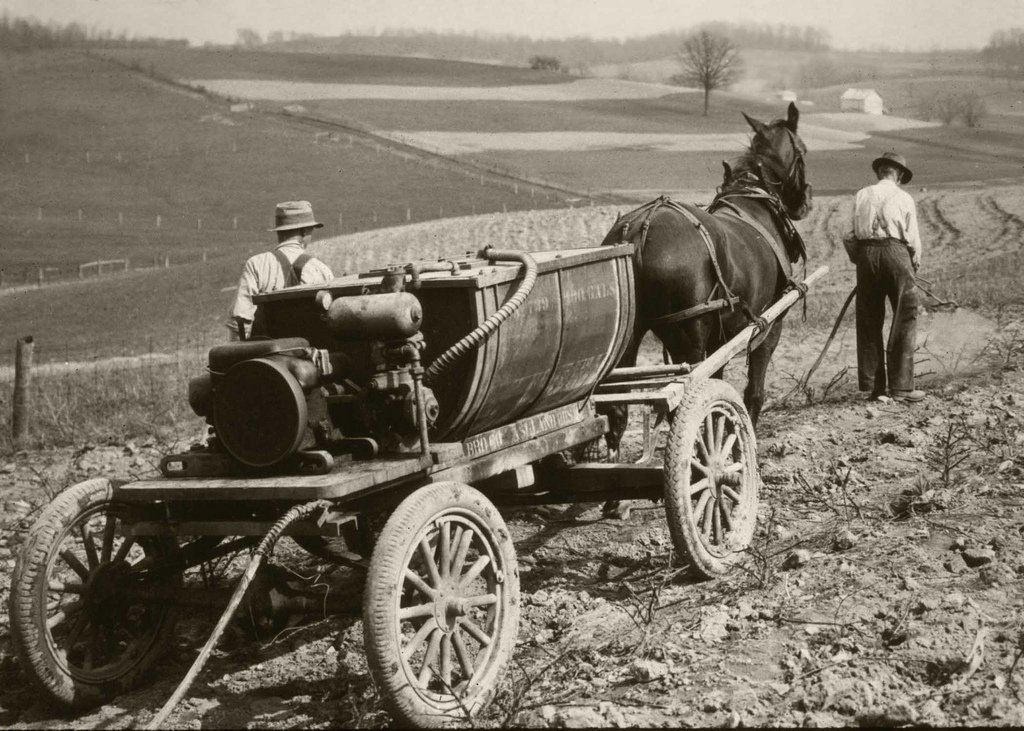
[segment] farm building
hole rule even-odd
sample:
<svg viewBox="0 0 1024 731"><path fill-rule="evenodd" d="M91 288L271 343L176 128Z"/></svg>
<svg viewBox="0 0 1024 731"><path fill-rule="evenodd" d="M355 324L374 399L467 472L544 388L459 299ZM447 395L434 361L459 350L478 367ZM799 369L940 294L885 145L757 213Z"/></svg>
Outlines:
<svg viewBox="0 0 1024 731"><path fill-rule="evenodd" d="M877 115L883 114L883 99L874 89L863 89L849 88L840 97L840 111L859 112Z"/></svg>
<svg viewBox="0 0 1024 731"><path fill-rule="evenodd" d="M254 104L246 102L241 103L231 103L229 108L232 113L242 113L252 111Z"/></svg>
<svg viewBox="0 0 1024 731"><path fill-rule="evenodd" d="M795 91L789 90L784 90L779 92L778 91L778 96L781 101L786 102L797 102L797 95Z"/></svg>

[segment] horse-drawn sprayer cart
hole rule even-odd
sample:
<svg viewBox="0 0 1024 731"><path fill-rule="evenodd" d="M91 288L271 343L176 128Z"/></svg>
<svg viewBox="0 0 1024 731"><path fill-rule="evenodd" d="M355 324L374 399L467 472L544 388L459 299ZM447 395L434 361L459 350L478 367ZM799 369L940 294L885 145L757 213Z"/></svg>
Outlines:
<svg viewBox="0 0 1024 731"><path fill-rule="evenodd" d="M163 458L160 477L120 485L100 478L70 486L45 507L29 535L13 575L10 610L13 635L25 670L51 698L68 707L92 706L134 686L173 639L176 614L197 603L185 571L244 550L252 555L218 625L186 679L193 680L278 539L284 535L319 557L364 570L363 623L367 659L387 708L399 723L432 726L466 721L492 697L517 642L519 578L513 541L498 507L663 498L676 554L705 576L723 572L752 540L757 515L758 475L753 427L740 397L728 384L712 377L757 334L752 325L700 363L615 369L632 335L637 308L631 244L530 254L487 249L465 260L413 264L339 278L326 286L291 288L258 298L266 338L216 346L209 352L208 373L189 382L189 403L211 428L202 446ZM638 463L583 462L564 456L609 432L608 407L642 405L661 415L667 429L662 460L655 459L658 429L645 429L644 455ZM794 304L803 292L791 289L762 314L768 324ZM159 726L187 687L186 681L151 724ZM826 273L821 268L804 281L808 285Z"/></svg>

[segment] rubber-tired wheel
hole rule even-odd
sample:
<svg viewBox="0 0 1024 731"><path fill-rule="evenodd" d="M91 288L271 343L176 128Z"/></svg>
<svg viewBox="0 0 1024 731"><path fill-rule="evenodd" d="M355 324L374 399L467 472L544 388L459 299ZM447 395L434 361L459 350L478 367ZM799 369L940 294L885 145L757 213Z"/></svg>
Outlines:
<svg viewBox="0 0 1024 731"><path fill-rule="evenodd" d="M688 560L695 573L707 579L725 573L749 545L753 537L757 518L759 477L757 469L755 435L747 412L736 390L723 381L711 379L693 383L683 401L671 414L665 453L665 485L666 515L675 549L683 560Z"/></svg>
<svg viewBox="0 0 1024 731"><path fill-rule="evenodd" d="M127 506L114 502L112 486L107 479L98 478L68 487L45 507L29 533L12 575L9 611L13 641L25 671L43 691L65 707L80 708L96 705L135 686L172 639L175 616L170 600L180 587L180 572L161 570L160 559L172 559L176 546L173 540L124 537L123 529Z"/></svg>
<svg viewBox="0 0 1024 731"><path fill-rule="evenodd" d="M364 596L364 635L368 662L386 706L398 723L431 728L466 723L489 702L512 654L517 636L519 612L519 578L511 536L497 508L479 491L457 483L439 483L418 489L401 503L388 520L377 541L370 564Z"/></svg>

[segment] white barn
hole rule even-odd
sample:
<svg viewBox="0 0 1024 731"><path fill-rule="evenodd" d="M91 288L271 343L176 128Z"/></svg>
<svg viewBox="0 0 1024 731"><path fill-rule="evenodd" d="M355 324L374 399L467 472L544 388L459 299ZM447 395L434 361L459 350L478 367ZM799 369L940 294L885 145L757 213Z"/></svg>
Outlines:
<svg viewBox="0 0 1024 731"><path fill-rule="evenodd" d="M874 89L863 89L849 88L840 97L840 110L846 112L858 112L876 115L883 115L883 99Z"/></svg>

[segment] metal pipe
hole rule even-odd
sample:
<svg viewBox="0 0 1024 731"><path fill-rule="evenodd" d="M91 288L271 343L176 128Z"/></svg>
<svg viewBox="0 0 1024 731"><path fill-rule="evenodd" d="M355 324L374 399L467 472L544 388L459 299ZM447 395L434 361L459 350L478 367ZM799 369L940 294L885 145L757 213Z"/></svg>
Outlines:
<svg viewBox="0 0 1024 731"><path fill-rule="evenodd" d="M428 419L427 420L425 397L423 385L423 378L424 370L421 365L419 348L413 347L412 361L410 371L413 379L414 391L417 413L417 422L421 446L421 454L425 456L429 454Z"/></svg>

